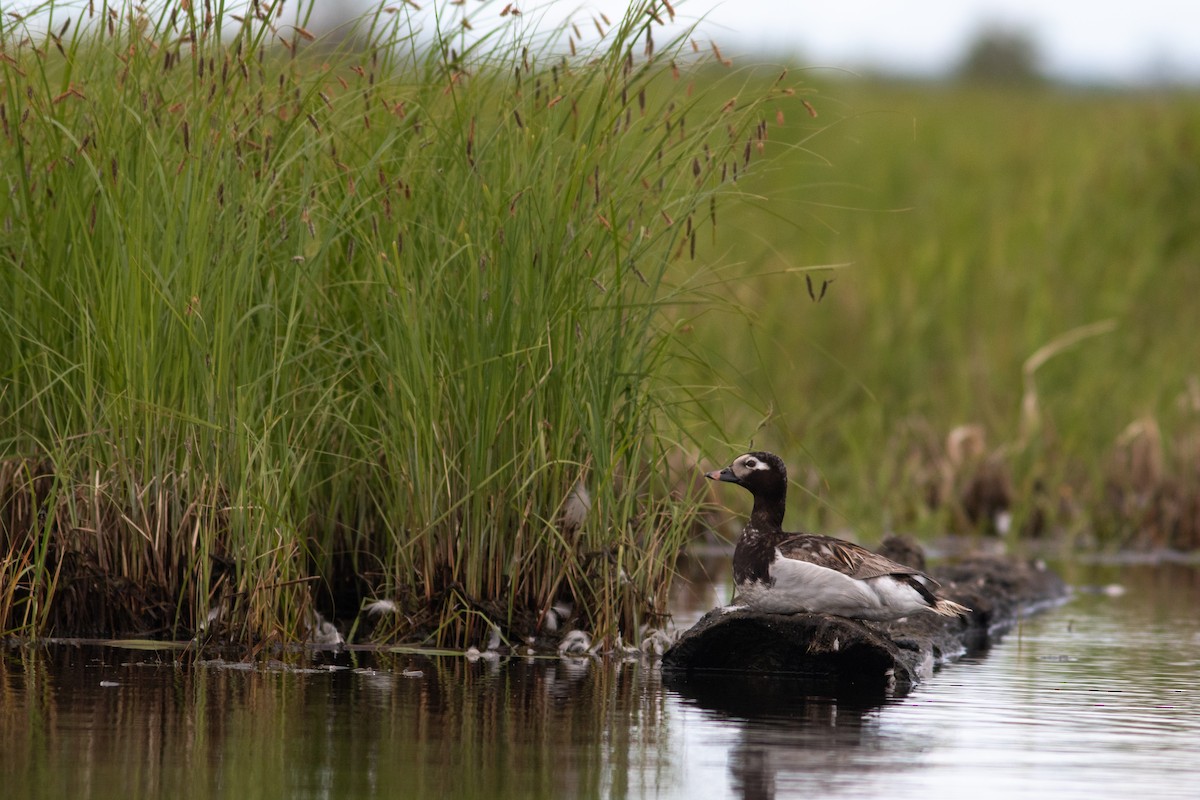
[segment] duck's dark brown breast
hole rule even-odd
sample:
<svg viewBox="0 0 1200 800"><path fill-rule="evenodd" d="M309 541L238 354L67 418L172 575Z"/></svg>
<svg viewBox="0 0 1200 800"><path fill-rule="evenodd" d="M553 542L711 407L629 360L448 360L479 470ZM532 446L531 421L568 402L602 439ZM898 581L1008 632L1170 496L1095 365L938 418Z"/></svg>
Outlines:
<svg viewBox="0 0 1200 800"><path fill-rule="evenodd" d="M748 526L743 532L736 545L733 560L733 567L735 586L750 582L772 583L769 570L771 564L776 556L774 539Z"/></svg>

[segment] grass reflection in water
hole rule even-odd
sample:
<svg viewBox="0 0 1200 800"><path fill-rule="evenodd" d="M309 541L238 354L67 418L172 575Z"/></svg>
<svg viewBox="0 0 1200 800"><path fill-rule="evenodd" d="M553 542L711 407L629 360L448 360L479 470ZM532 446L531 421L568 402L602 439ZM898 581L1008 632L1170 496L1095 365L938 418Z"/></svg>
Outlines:
<svg viewBox="0 0 1200 800"><path fill-rule="evenodd" d="M1142 785L1148 797L1191 797L1200 772L1193 754L1200 739L1200 706L1192 689L1199 658L1200 569L1187 564L1076 566L1062 572L1080 591L1069 605L1023 622L991 650L945 669L903 699L834 697L808 693L792 679L719 677L678 683L662 679L652 661L518 659L503 661L360 651L238 663L183 652L88 645L10 646L0 652L0 782L7 798L114 797L657 797L888 797L973 796L1125 797L1130 785Z"/></svg>

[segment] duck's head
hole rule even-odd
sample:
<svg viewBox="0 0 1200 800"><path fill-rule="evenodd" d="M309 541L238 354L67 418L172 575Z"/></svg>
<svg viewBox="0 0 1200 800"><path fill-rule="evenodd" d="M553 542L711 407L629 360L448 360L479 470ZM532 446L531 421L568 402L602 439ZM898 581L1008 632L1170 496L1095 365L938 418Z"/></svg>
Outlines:
<svg viewBox="0 0 1200 800"><path fill-rule="evenodd" d="M739 456L728 466L723 469L706 473L708 479L734 483L745 488L757 497L781 497L786 493L787 479L787 470L782 460L774 454L763 451L752 451Z"/></svg>

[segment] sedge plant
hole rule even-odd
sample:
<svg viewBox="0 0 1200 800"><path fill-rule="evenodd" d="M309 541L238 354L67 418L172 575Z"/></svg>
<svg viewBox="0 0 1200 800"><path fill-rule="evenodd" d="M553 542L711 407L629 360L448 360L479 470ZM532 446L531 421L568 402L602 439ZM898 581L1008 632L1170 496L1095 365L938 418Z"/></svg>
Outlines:
<svg viewBox="0 0 1200 800"><path fill-rule="evenodd" d="M241 642L303 639L317 630L315 609L349 619L369 599L388 611L375 636L462 647L500 630L506 636L543 632L554 604L572 607L576 624L610 640L631 639L664 608L674 557L689 533L700 498L670 489L663 477L675 429L655 376L670 353L666 266L699 258L737 175L759 156L770 105L795 101L782 79L750 95L739 91L735 72L697 92L687 73L720 56L690 32L664 34L675 8L660 1L634 3L622 20L595 19L595 37L573 25L540 35L504 8L385 6L353 25L319 38L307 29L307 7L258 2L238 11L217 3L47 6L34 22L5 17L0 83L5 190L0 197L0 479L0 629L36 635L85 632L223 636ZM471 23L482 13L500 20L487 29Z"/></svg>

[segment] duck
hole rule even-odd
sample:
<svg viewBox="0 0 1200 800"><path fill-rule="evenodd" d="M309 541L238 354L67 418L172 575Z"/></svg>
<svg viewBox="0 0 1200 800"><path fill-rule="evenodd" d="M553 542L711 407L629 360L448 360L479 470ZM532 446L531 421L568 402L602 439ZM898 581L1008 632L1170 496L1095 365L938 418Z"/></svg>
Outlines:
<svg viewBox="0 0 1200 800"><path fill-rule="evenodd" d="M947 617L965 617L971 609L936 594L939 584L920 570L904 565L851 542L825 535L785 532L782 528L786 508L787 470L782 458L770 452L754 451L739 455L728 467L705 474L709 480L732 483L747 489L753 495L753 507L748 521L737 542L733 559L735 587L734 605L724 607L725 612L747 609L767 613L824 613L855 619L881 622L899 619L924 611Z"/></svg>

